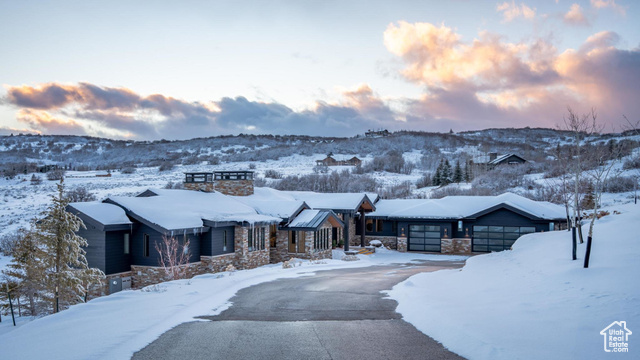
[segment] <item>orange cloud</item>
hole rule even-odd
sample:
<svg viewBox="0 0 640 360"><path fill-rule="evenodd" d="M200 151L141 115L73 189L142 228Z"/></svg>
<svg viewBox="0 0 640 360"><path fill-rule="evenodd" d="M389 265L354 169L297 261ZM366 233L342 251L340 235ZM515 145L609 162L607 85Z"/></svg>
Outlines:
<svg viewBox="0 0 640 360"><path fill-rule="evenodd" d="M626 15L626 8L616 3L615 0L591 0L591 4L593 8L599 9L606 8L611 8L622 15Z"/></svg>
<svg viewBox="0 0 640 360"><path fill-rule="evenodd" d="M563 19L565 23L573 25L589 25L589 22L583 13L583 11L580 5L574 2L571 6L569 11L564 15Z"/></svg>
<svg viewBox="0 0 640 360"><path fill-rule="evenodd" d="M56 118L46 111L25 109L19 109L17 116L17 120L28 125L30 128L39 133L54 134L79 135L86 135L87 133L82 124L72 119L66 119Z"/></svg>
<svg viewBox="0 0 640 360"><path fill-rule="evenodd" d="M536 9L530 7L523 3L519 3L521 4L517 6L513 0L511 3L506 2L496 5L496 10L503 13L503 21L508 22L512 21L518 18L522 18L530 20L535 18L536 13Z"/></svg>

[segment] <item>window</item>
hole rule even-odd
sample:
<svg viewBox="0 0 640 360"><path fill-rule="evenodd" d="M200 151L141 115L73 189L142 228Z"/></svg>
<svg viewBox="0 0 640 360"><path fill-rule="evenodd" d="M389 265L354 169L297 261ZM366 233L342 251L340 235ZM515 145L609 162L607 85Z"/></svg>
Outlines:
<svg viewBox="0 0 640 360"><path fill-rule="evenodd" d="M266 227L256 227L248 230L248 243L249 251L253 251L264 250L266 247L266 241L265 243L266 235Z"/></svg>
<svg viewBox="0 0 640 360"><path fill-rule="evenodd" d="M143 234L143 256L145 257L149 257L149 235L147 234Z"/></svg>
<svg viewBox="0 0 640 360"><path fill-rule="evenodd" d="M314 232L314 250L325 250L330 249L332 245L331 242L332 228L324 228Z"/></svg>
<svg viewBox="0 0 640 360"><path fill-rule="evenodd" d="M366 219L366 232L373 232L374 224L373 225L374 221L373 219Z"/></svg>
<svg viewBox="0 0 640 360"><path fill-rule="evenodd" d="M276 247L277 233L277 225L274 224L270 226L270 247L274 248Z"/></svg>
<svg viewBox="0 0 640 360"><path fill-rule="evenodd" d="M227 232L225 229L223 232L223 251L227 251Z"/></svg>
<svg viewBox="0 0 640 360"><path fill-rule="evenodd" d="M376 232L383 232L383 220L376 220Z"/></svg>
<svg viewBox="0 0 640 360"><path fill-rule="evenodd" d="M253 230L255 230L250 228L248 231L248 251L252 251L254 250L253 247Z"/></svg>
<svg viewBox="0 0 640 360"><path fill-rule="evenodd" d="M130 234L126 233L125 235L124 233L124 254L129 254L130 252L130 243L129 245L130 237L129 239Z"/></svg>

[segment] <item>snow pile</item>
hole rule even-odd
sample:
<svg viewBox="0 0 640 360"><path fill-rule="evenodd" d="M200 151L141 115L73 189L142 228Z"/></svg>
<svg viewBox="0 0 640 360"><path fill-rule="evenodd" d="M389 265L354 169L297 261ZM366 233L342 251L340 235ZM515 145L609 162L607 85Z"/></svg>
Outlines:
<svg viewBox="0 0 640 360"><path fill-rule="evenodd" d="M316 271L390 264L409 263L422 260L441 261L459 261L467 258L462 256L433 255L402 253L386 250L382 250L371 256L358 256L362 261L348 262L330 259L312 262L308 260L291 259L292 268L283 269L282 264L267 265L256 269L201 275L189 280L178 280L151 286L141 290L124 291L92 300L85 304L76 305L67 310L25 324L23 318L18 329L11 327L11 321L4 317L0 329L0 352L3 359L129 359L132 355L170 329L184 322L194 321L196 316L219 314L229 306L229 301L240 289L261 283L283 278L310 276ZM343 251L334 250L334 256L345 255Z"/></svg>
<svg viewBox="0 0 640 360"><path fill-rule="evenodd" d="M472 257L462 270L449 270L416 275L397 285L388 294L400 303L397 309L404 319L451 350L470 359L592 359L605 357L602 330L614 321L625 321L634 335L629 336L630 348L629 354L616 354L616 358L638 357L640 341L633 338L640 327L640 289L637 285L637 279L640 274L640 242L633 228L640 224L640 207L631 204L615 207L623 214L606 216L596 223L590 268L582 269L585 245L578 245L578 261L571 261L571 234L566 231L533 234L522 237L515 243L513 250Z"/></svg>

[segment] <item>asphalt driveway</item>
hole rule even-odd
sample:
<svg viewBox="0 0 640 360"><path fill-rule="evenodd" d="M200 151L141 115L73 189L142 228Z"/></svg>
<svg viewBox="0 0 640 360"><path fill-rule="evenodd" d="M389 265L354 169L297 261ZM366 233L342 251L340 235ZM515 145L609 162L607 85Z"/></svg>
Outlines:
<svg viewBox="0 0 640 360"><path fill-rule="evenodd" d="M463 262L425 262L419 264L371 267L356 269L343 269L318 272L311 276L289 279L283 279L257 285L239 291L231 301L234 305L217 316L203 317L201 321L182 324L172 329L134 355L132 359L297 359L462 359L403 320L395 310L397 303L380 293L416 273L461 267Z"/></svg>

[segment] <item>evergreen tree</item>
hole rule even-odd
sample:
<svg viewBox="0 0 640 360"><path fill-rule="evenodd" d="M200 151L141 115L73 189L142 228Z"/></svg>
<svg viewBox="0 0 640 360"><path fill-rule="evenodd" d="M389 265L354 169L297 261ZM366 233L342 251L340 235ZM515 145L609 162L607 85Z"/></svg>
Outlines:
<svg viewBox="0 0 640 360"><path fill-rule="evenodd" d="M442 171L443 166L443 162L441 159L440 163L437 168L432 180L433 185L435 186L439 186L441 185Z"/></svg>
<svg viewBox="0 0 640 360"><path fill-rule="evenodd" d="M452 181L452 175L451 166L448 160L449 159L446 159L442 168L441 175L441 185L447 185L451 183Z"/></svg>
<svg viewBox="0 0 640 360"><path fill-rule="evenodd" d="M459 160L457 160L456 163L454 171L453 180L453 182L458 183L462 182L463 180L463 175Z"/></svg>
<svg viewBox="0 0 640 360"><path fill-rule="evenodd" d="M469 183L472 179L472 174L471 163L469 160L465 162L464 173L464 178L463 178L466 183Z"/></svg>
<svg viewBox="0 0 640 360"><path fill-rule="evenodd" d="M54 312L80 301L86 294L90 286L100 283L104 277L104 273L97 269L89 269L83 247L88 247L87 241L76 234L79 229L85 227L81 219L65 210L70 201L64 194L63 179L57 186L58 194L52 196L52 202L46 210L41 214L41 218L32 220L31 228L25 235L25 240L19 257L14 259L10 267L14 277L27 282L24 286L38 291L33 295L50 301Z"/></svg>

